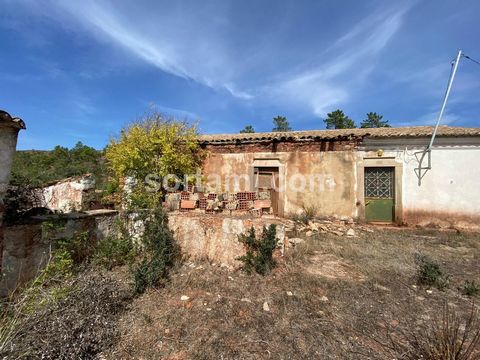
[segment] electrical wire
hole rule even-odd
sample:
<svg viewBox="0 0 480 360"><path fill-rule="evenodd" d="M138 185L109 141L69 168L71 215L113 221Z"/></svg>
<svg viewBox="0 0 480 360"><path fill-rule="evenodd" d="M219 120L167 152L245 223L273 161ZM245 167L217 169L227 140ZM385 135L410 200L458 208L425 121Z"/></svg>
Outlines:
<svg viewBox="0 0 480 360"><path fill-rule="evenodd" d="M480 65L480 61L478 61L468 56L469 55L462 54L464 58L465 57L467 59L468 59L477 64Z"/></svg>

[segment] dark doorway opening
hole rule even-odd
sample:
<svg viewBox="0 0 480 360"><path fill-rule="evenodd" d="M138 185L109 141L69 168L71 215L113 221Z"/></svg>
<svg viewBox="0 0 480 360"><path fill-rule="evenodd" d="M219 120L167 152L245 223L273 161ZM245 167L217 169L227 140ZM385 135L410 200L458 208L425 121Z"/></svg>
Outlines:
<svg viewBox="0 0 480 360"><path fill-rule="evenodd" d="M278 193L279 185L279 171L278 167L254 167L254 183L255 191L268 191L270 194L271 205L273 214L278 216L279 215L279 191Z"/></svg>

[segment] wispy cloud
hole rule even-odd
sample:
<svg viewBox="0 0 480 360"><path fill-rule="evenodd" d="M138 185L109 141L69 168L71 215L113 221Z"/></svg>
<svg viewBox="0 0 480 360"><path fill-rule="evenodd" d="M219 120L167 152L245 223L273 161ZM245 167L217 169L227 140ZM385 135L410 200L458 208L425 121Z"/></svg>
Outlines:
<svg viewBox="0 0 480 360"><path fill-rule="evenodd" d="M200 119L199 115L193 112L187 110L174 108L167 106L155 103L156 102L152 102L147 105L152 109L157 110L164 114L174 116L181 119L185 119L189 120L196 121Z"/></svg>
<svg viewBox="0 0 480 360"><path fill-rule="evenodd" d="M412 4L399 9L380 12L369 16L353 27L350 31L343 35L331 46L324 52L324 61L319 65L292 75L287 76L287 79L271 84L266 88L266 92L272 93L276 97L280 97L288 101L308 106L316 116L323 116L335 106L348 100L353 92L357 91L365 77L373 70L375 61L377 57L400 28L405 14Z"/></svg>
<svg viewBox="0 0 480 360"><path fill-rule="evenodd" d="M361 87L375 66L379 56L402 26L405 15L415 2L410 1L378 10L365 17L359 14L360 21L354 22L352 27L329 43L317 44L312 43L311 47L318 47L319 57L298 57L297 63L273 66L269 59L281 56L286 44L281 42L277 33L271 40L265 33L259 36L261 46L255 45L255 36L236 44L228 35L242 36L231 20L232 13L224 1L214 2L187 12L184 4L173 2L160 5L153 3L151 8L137 7L127 2L121 2L85 0L81 2L46 0L51 6L40 7L28 0L24 0L37 11L42 11L56 21L60 21L66 26L80 25L83 30L109 46L113 45L124 49L126 53L172 75L202 84L221 92L225 92L242 101L282 103L294 108L302 108L318 116L322 116L333 107L350 100L354 93L361 91ZM249 71L253 69L259 75L252 78ZM316 53L314 48L310 54Z"/></svg>
<svg viewBox="0 0 480 360"><path fill-rule="evenodd" d="M81 2L53 1L57 8L63 9L63 15L74 19L82 24L84 29L96 36L119 46L138 58L170 74L205 85L218 91L224 91L239 99L246 100L252 99L253 95L239 88L233 80L236 62L230 58L229 50L222 39L215 34L221 33L222 29L215 29L213 25L196 20L192 22L188 15L171 9L165 9L165 12L158 12L160 9L152 9L152 13L145 12L137 13L131 8L107 1L86 0Z"/></svg>
<svg viewBox="0 0 480 360"><path fill-rule="evenodd" d="M434 111L425 114L414 120L408 121L401 121L396 123L397 126L414 126L431 125L435 125L438 119L439 110L438 111ZM443 116L440 125L453 125L461 120L462 116L456 113L447 111Z"/></svg>

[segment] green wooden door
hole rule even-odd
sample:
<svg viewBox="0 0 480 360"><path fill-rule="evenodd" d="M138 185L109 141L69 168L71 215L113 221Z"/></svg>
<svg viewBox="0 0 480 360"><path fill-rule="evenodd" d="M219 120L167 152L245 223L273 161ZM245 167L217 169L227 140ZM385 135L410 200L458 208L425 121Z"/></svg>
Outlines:
<svg viewBox="0 0 480 360"><path fill-rule="evenodd" d="M367 221L394 222L394 217L395 202L394 193L394 167L365 167L365 213Z"/></svg>

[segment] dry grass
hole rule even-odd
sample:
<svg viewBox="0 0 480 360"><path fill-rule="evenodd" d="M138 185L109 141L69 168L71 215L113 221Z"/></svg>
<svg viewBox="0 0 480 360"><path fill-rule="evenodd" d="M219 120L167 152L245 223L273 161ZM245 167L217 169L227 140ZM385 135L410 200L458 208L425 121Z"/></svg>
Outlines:
<svg viewBox="0 0 480 360"><path fill-rule="evenodd" d="M186 265L176 271L166 288L149 292L135 301L131 310L121 320L122 337L113 349L103 354L109 359L260 359L339 359L366 359L403 358L390 348L392 338L402 342L400 335L406 329L428 328L447 302L460 319L469 314L472 299L463 295L455 286L480 275L480 240L478 235L418 231L380 230L353 238L324 235L311 239L282 260L277 268L268 277L233 272L204 263ZM442 263L452 276L451 287L443 292L417 286L415 278L416 270L414 258L415 253L424 253ZM468 359L478 358L478 347ZM269 304L270 312L262 309L265 302ZM182 294L190 298L185 301L181 300ZM386 337L387 329L394 337Z"/></svg>
<svg viewBox="0 0 480 360"><path fill-rule="evenodd" d="M0 358L5 359L94 359L98 353L113 345L118 338L116 323L121 313L132 299L132 293L126 285L110 276L105 276L95 271L87 271L75 277L70 283L70 287L61 298L38 306L34 309L28 309L23 298L17 299L13 304L15 312L8 314L4 314L0 328L1 341Z"/></svg>
<svg viewBox="0 0 480 360"><path fill-rule="evenodd" d="M420 358L438 360L443 357L429 357L429 351L442 350L450 338L464 339L465 329L470 328L467 344L472 344L469 350L447 357L451 360L479 359L478 337L480 326L477 320L467 321L470 315L477 312L476 298L464 295L463 288L465 281L473 281L480 276L480 235L396 229L377 229L372 232L356 230L358 236L352 238L320 234L287 253L268 276L250 275L211 265L207 262L187 263L175 269L164 288L149 291L130 302L121 300L117 308L117 296L107 296L107 302L103 302L100 287L92 283L79 293L91 295L67 299L42 313L42 317L18 334L14 333L12 354L41 354L47 357L82 358L83 354L108 359L412 359ZM450 287L442 291L417 285L415 254L425 254L440 264L450 276ZM110 286L129 287L126 268L116 268L105 277L110 280L99 282L109 293ZM79 328L85 341L78 342L71 329ZM90 346L85 353L81 345L86 342ZM97 319L107 319L104 327ZM89 328L89 323L95 323L97 327ZM114 305L109 311L108 300ZM99 299L90 304L88 299ZM270 310L264 311L265 302ZM445 303L449 310L445 316Z"/></svg>

